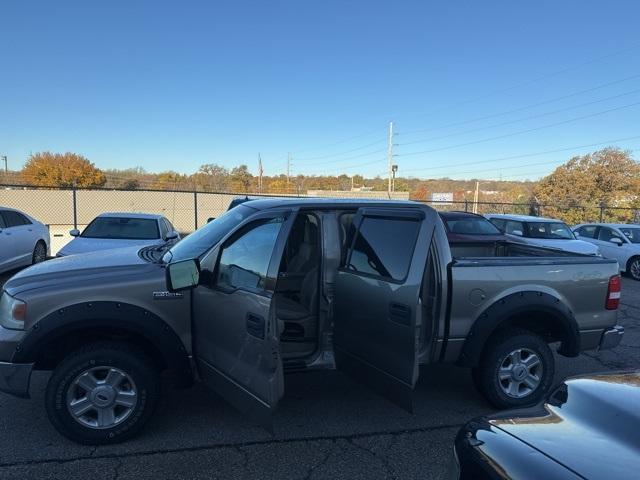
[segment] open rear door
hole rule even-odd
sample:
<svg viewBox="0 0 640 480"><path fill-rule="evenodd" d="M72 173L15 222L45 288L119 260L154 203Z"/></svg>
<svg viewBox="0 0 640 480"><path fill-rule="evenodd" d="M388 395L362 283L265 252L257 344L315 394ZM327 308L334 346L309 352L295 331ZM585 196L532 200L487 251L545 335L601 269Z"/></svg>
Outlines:
<svg viewBox="0 0 640 480"><path fill-rule="evenodd" d="M405 409L412 411L412 393L418 377L418 356L420 333L422 325L421 290L435 219L430 217L436 213L417 207L400 208L361 208L355 216L346 258L337 275L334 302L334 345L337 367L374 389Z"/></svg>
<svg viewBox="0 0 640 480"><path fill-rule="evenodd" d="M215 257L207 284L198 286L193 293L193 341L196 363L204 383L253 421L272 431L271 417L284 391L283 369L276 318L272 300L279 266L295 214L292 210L269 211L254 216L229 236L211 255Z"/></svg>

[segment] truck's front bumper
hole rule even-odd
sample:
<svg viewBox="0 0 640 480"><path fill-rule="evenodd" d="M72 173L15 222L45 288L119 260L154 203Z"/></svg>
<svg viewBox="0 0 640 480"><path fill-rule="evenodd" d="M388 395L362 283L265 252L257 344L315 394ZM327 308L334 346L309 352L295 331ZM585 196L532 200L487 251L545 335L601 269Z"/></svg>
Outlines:
<svg viewBox="0 0 640 480"><path fill-rule="evenodd" d="M622 338L624 334L624 327L619 325L615 326L607 329L603 332L600 340L598 349L600 350L613 348L620 344Z"/></svg>
<svg viewBox="0 0 640 480"><path fill-rule="evenodd" d="M6 393L23 398L29 398L29 391L30 379L33 368L33 364L20 364L0 362L0 391Z"/></svg>

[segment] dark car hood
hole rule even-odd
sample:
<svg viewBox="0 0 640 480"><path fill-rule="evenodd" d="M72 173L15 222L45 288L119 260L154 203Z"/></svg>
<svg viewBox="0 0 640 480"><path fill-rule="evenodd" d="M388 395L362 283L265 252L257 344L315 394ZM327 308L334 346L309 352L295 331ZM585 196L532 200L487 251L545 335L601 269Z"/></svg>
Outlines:
<svg viewBox="0 0 640 480"><path fill-rule="evenodd" d="M16 295L22 292L36 288L46 287L53 283L60 284L68 282L80 282L103 281L110 275L125 275L129 273L158 269L159 265L145 261L138 253L141 247L130 247L104 251L81 254L49 260L29 267L17 273L4 284L4 288L12 295Z"/></svg>
<svg viewBox="0 0 640 480"><path fill-rule="evenodd" d="M544 405L515 413L495 415L487 418L490 424L507 432L532 446L586 478L631 478L640 471L640 372L585 376L568 380L552 394Z"/></svg>

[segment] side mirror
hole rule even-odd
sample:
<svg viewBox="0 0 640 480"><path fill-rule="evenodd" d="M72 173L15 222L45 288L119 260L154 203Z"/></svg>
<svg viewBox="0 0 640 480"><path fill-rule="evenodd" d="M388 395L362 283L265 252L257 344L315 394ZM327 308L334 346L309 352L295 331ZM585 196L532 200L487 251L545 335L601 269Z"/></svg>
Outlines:
<svg viewBox="0 0 640 480"><path fill-rule="evenodd" d="M166 268L167 282L167 287L169 291L174 292L194 288L199 284L200 270L200 266L198 260L194 259L189 259L173 263L168 264Z"/></svg>
<svg viewBox="0 0 640 480"><path fill-rule="evenodd" d="M609 241L619 246L622 246L624 242L619 238L617 237L612 237Z"/></svg>
<svg viewBox="0 0 640 480"><path fill-rule="evenodd" d="M74 237L78 237L80 235L80 231L77 229L74 229L70 230L69 234Z"/></svg>
<svg viewBox="0 0 640 480"><path fill-rule="evenodd" d="M519 236L523 236L523 232L520 230L514 230L510 233L513 235Z"/></svg>
<svg viewBox="0 0 640 480"><path fill-rule="evenodd" d="M173 230L169 232L168 232L164 239L167 241L177 239L179 238L179 235L177 231Z"/></svg>

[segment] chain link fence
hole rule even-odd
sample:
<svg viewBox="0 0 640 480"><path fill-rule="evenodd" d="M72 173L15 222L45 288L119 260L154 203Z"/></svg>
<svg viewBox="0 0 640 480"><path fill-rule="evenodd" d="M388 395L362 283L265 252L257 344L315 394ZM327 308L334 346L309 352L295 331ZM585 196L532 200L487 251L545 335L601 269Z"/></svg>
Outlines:
<svg viewBox="0 0 640 480"><path fill-rule="evenodd" d="M21 210L50 226L53 253L70 239L68 231L73 228L81 229L100 213L117 211L161 214L167 217L179 231L185 234L190 233L206 223L208 219L222 214L234 198L246 195L242 193L151 190L84 189L72 189L16 185L0 185L0 205ZM559 218L570 224L590 222L640 223L640 208L608 206L603 203L591 205L543 205L532 203L475 202L466 201L422 201L438 210L453 210L475 212L480 214L495 213L534 215ZM368 197L386 198L388 192L366 192ZM340 192L342 197L360 198L359 192ZM284 196L269 194L264 196L269 197ZM256 193L249 196L261 196Z"/></svg>

